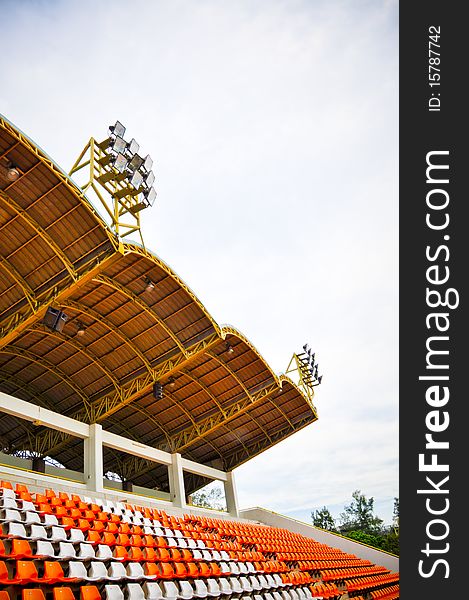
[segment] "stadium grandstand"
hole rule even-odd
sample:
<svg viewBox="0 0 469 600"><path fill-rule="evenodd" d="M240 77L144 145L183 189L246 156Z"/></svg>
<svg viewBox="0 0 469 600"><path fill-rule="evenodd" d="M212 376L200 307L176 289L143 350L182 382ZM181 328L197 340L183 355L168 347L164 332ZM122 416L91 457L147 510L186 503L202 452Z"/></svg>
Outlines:
<svg viewBox="0 0 469 600"><path fill-rule="evenodd" d="M72 179L12 123L0 117L0 600L186 600L212 598L253 600L372 599L392 600L399 597L398 558L261 508L239 509L233 469L317 420L314 393L321 380L310 348L294 353L285 374L277 375L243 334L232 327L218 325L201 302L170 267L143 245L128 240L140 234L140 213L155 201L150 157L140 157L137 142L124 140L125 129L118 121L101 143L91 138L71 171ZM207 510L190 504L191 495L211 481L220 481L225 489L226 510ZM82 184L77 179L86 172L90 177Z"/></svg>

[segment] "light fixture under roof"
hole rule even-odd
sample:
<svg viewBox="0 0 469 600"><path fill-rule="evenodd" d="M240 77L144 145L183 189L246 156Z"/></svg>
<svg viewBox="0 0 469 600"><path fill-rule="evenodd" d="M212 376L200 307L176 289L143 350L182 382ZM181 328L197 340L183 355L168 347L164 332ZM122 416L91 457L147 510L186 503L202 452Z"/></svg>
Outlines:
<svg viewBox="0 0 469 600"><path fill-rule="evenodd" d="M77 322L78 327L76 335L80 337L84 336L86 331L86 328L84 324L80 321Z"/></svg>
<svg viewBox="0 0 469 600"><path fill-rule="evenodd" d="M232 354L234 351L234 350L230 343L228 342L226 342L226 350L228 354Z"/></svg>
<svg viewBox="0 0 469 600"><path fill-rule="evenodd" d="M20 171L15 167L9 167L7 171L7 179L10 181L15 181L19 178L20 174Z"/></svg>
<svg viewBox="0 0 469 600"><path fill-rule="evenodd" d="M150 292L154 290L155 286L154 282L148 277L145 278L146 285L145 290L146 292Z"/></svg>

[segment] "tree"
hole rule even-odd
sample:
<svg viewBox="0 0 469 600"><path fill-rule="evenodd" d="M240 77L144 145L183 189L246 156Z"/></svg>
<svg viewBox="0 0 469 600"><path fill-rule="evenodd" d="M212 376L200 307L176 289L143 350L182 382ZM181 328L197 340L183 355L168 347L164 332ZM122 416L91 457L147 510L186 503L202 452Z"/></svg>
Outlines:
<svg viewBox="0 0 469 600"><path fill-rule="evenodd" d="M326 506L325 506L320 509L314 511L311 514L312 521L314 526L329 531L336 532L336 526L335 521L330 512Z"/></svg>
<svg viewBox="0 0 469 600"><path fill-rule="evenodd" d="M374 515L374 498L368 498L359 490L355 490L352 495L353 500L349 505L344 507L344 511L340 516L340 528L341 532L360 531L369 534L375 534L381 531L383 520Z"/></svg>
<svg viewBox="0 0 469 600"><path fill-rule="evenodd" d="M225 499L222 490L218 487L210 487L206 486L191 494L192 504L199 507L220 510L225 510L226 506Z"/></svg>

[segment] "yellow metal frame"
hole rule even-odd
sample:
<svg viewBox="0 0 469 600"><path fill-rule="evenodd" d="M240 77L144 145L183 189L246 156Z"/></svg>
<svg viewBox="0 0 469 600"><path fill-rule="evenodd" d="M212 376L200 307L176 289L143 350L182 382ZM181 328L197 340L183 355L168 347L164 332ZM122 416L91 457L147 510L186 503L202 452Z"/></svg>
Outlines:
<svg viewBox="0 0 469 600"><path fill-rule="evenodd" d="M285 372L285 375L294 374L298 377L298 382L296 386L299 388L308 399L315 412L316 410L312 401L314 396L314 386L308 381L310 378L310 372L305 364L301 360L298 354L294 353Z"/></svg>
<svg viewBox="0 0 469 600"><path fill-rule="evenodd" d="M138 201L137 190L133 195L124 182L124 176L109 163L109 156L104 149L108 144L108 139L98 143L93 137L88 142L69 172L70 177L81 170L86 170L88 179L81 188L85 194L91 188L111 219L111 227L118 238L123 238L134 233L138 233L142 244L144 246L140 225L140 211L146 207ZM102 194L103 190L107 193Z"/></svg>

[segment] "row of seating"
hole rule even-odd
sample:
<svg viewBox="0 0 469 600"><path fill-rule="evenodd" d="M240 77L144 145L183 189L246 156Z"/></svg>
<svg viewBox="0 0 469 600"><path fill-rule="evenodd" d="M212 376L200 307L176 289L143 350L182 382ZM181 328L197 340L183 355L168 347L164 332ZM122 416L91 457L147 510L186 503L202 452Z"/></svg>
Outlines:
<svg viewBox="0 0 469 600"><path fill-rule="evenodd" d="M366 590L370 590L374 588L385 584L388 585L399 581L399 575L394 573L390 573L383 575L377 575L368 577L364 577L359 579L354 579L346 583L347 590L348 592Z"/></svg>
<svg viewBox="0 0 469 600"><path fill-rule="evenodd" d="M160 584L156 582L146 582L142 585L135 583L129 583L124 586L113 584L108 584L100 588L94 585L81 586L78 590L71 587L52 587L52 600L192 600L192 598L206 598L220 596L221 590L216 589L199 592L190 586L181 586L171 582L164 582ZM312 600L313 595L309 587L299 587L294 589L253 594L241 594L241 600ZM0 600L37 600L46 600L45 590L41 588L27 588L21 590L21 596L18 591L10 590L0 591ZM228 597L228 587L225 586L226 594L222 594Z"/></svg>
<svg viewBox="0 0 469 600"><path fill-rule="evenodd" d="M362 569L341 569L321 570L318 574L323 581L341 581L352 578L358 578L358 577L389 573L389 570L384 567L378 566L372 566Z"/></svg>
<svg viewBox="0 0 469 600"><path fill-rule="evenodd" d="M270 593L273 600L287 600L274 597L274 593L310 586L311 598L338 598L348 590L352 594L388 590L398 581L398 576L365 560L292 532L267 526L189 515L177 517L156 509L45 489L43 493L30 493L26 486L0 485L0 583L18 592L21 587L42 584L49 595L55 583L69 584L75 594L92 582L102 589L118 583L119 587L127 589L126 585L159 584L163 600L173 585L179 590L178 594L189 594L190 598L224 596L242 597ZM347 585L343 593L336 585ZM306 600L301 596L289 600Z"/></svg>
<svg viewBox="0 0 469 600"><path fill-rule="evenodd" d="M389 587L378 590L372 591L370 595L371 595L371 599L376 600L395 600L399 598L400 591L398 585L394 585Z"/></svg>
<svg viewBox="0 0 469 600"><path fill-rule="evenodd" d="M342 595L335 584L329 583L318 583L311 587L313 598L321 598L330 599L335 598Z"/></svg>
<svg viewBox="0 0 469 600"><path fill-rule="evenodd" d="M186 566L178 562L173 566L168 563L155 563L131 561L93 561L88 562L72 560L68 561L61 561L17 560L15 561L0 561L0 583L7 585L24 585L28 583L39 583L50 584L69 581L91 581L131 579L192 579L221 577L230 573L223 573L215 569L215 565L205 565L205 570L191 562ZM268 589L309 583L313 579L308 575L298 571L293 571L280 575L249 575L236 577L232 575L231 580L235 579L247 587L252 585L254 589Z"/></svg>

